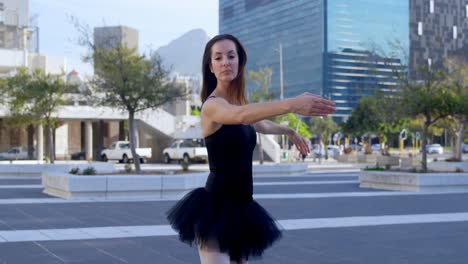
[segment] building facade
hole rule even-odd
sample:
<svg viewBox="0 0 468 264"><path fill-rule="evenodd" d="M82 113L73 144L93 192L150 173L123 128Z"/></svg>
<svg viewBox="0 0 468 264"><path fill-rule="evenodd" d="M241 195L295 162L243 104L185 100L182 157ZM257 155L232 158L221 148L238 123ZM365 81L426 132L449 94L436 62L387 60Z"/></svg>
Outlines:
<svg viewBox="0 0 468 264"><path fill-rule="evenodd" d="M282 0L219 0L219 33L230 33L238 37L245 47L248 55L246 70L257 71L261 68L268 67L272 68L271 88L270 92L274 93L277 98L281 98L281 77L279 73L283 71L283 82L284 98L294 96L307 91L315 93L322 93L323 73L323 4L321 0L298 0L294 1ZM247 80L248 92L256 88L255 84ZM282 70L279 64L282 59Z"/></svg>
<svg viewBox="0 0 468 264"><path fill-rule="evenodd" d="M281 75L280 61L277 50L280 43L283 47L283 73L285 97L295 96L305 92L317 93L336 102L337 108L336 117L346 119L361 97L373 94L376 89L391 91L397 88L397 76L404 72L408 64L411 77L418 66L441 65L444 57L467 46L468 0L405 0L401 1L387 0L374 1L370 0L320 0L298 1L276 0L219 0L219 15L220 33L230 33L238 37L245 46L249 57L246 69L253 70L267 66L273 70L271 87L277 98ZM247 90L256 89L253 83L248 83Z"/></svg>
<svg viewBox="0 0 468 264"><path fill-rule="evenodd" d="M468 0L449 0L445 1L435 0L410 0L410 55L410 60L409 62L411 77L418 78L418 67L423 66L428 66L432 68L439 68L443 66L444 59L454 54L468 58Z"/></svg>
<svg viewBox="0 0 468 264"><path fill-rule="evenodd" d="M123 45L131 49L136 49L138 52L139 38L139 34L137 30L126 26L107 26L105 27L95 27L93 34L94 39L94 43L97 48L111 48L115 47L119 45Z"/></svg>

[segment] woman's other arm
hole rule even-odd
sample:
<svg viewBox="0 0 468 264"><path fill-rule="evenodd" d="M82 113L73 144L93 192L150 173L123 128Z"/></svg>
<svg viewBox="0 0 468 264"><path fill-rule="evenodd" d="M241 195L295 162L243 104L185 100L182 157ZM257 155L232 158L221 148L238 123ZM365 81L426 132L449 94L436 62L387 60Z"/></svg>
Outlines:
<svg viewBox="0 0 468 264"><path fill-rule="evenodd" d="M305 139L292 129L288 127L277 124L269 120L262 120L253 124L253 126L257 132L264 134L273 134L288 135L293 144L295 144L297 149L303 154L307 155L310 151L308 141L308 139Z"/></svg>

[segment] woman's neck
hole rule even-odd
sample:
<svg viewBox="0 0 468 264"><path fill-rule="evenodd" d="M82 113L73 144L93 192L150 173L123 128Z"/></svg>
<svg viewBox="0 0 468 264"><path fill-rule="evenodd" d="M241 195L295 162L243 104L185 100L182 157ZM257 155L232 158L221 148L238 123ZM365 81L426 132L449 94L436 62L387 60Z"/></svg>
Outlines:
<svg viewBox="0 0 468 264"><path fill-rule="evenodd" d="M232 84L231 82L227 83L222 82L218 82L216 87L213 93L216 96L221 97L227 100L228 101L230 101L229 90L230 89L232 88Z"/></svg>

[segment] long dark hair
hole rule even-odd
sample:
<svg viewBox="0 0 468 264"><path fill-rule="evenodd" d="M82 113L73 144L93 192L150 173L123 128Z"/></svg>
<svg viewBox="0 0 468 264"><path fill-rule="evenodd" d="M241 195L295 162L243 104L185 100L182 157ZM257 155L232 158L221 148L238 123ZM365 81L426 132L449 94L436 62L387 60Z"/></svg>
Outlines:
<svg viewBox="0 0 468 264"><path fill-rule="evenodd" d="M212 47L216 42L227 39L233 41L236 47L237 52L239 60L239 64L238 73L237 77L232 81L235 88L228 91L229 101L235 104L243 105L248 103L247 99L245 95L245 80L244 73L245 67L247 60L247 55L245 49L237 38L229 34L222 34L214 37L207 43L205 48L202 63L202 72L203 78L201 95L202 103L204 103L209 95L213 92L217 85L217 80L214 74L210 70L211 57Z"/></svg>

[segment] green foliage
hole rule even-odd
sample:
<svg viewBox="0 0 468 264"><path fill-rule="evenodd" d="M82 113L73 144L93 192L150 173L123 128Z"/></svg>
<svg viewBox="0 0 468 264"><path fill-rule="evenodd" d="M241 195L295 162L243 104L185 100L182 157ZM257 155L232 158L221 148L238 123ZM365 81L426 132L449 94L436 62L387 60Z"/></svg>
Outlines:
<svg viewBox="0 0 468 264"><path fill-rule="evenodd" d="M186 162L182 160L180 163L181 167L183 171L187 171L189 170L189 166L192 164L190 162Z"/></svg>
<svg viewBox="0 0 468 264"><path fill-rule="evenodd" d="M387 140L387 136L391 133L397 133L406 125L407 121L399 112L398 101L390 95L386 95L379 91L378 91L373 96L363 97L360 99L356 108L352 110L351 115L347 121L343 126L343 129L346 134L358 136L368 133L374 133L378 135L381 143L385 143Z"/></svg>
<svg viewBox="0 0 468 264"><path fill-rule="evenodd" d="M192 107L190 115L191 114L193 116L200 116L201 113L199 108L197 107Z"/></svg>
<svg viewBox="0 0 468 264"><path fill-rule="evenodd" d="M43 120L51 122L53 118L53 114L57 111L60 106L66 104L68 101L64 99L64 94L71 90L74 86L66 84L62 75L55 75L47 74L41 70L30 71L26 68L19 68L16 75L9 78L6 81L5 91L9 99L8 103L11 113L10 118L23 125L41 122Z"/></svg>
<svg viewBox="0 0 468 264"><path fill-rule="evenodd" d="M272 93L268 92L271 84L272 69L268 67L264 67L259 69L258 71L253 71L251 69L248 73L248 78L257 84L258 88L254 91L249 94L249 101L254 102L265 102L273 100L274 97Z"/></svg>
<svg viewBox="0 0 468 264"><path fill-rule="evenodd" d="M169 80L169 72L163 67L161 59L158 54L154 52L150 52L148 57L137 54L136 50L127 48L126 46L121 45L111 49L94 49L92 58L96 70L96 74L91 84L96 92L106 95L92 98L97 104L120 108L132 112L137 112L152 108L156 108L164 104L180 98L185 98L186 94L182 85L173 80Z"/></svg>
<svg viewBox="0 0 468 264"><path fill-rule="evenodd" d="M85 175L96 175L97 173L96 169L93 167L89 167L85 169L84 169L82 174Z"/></svg>
<svg viewBox="0 0 468 264"><path fill-rule="evenodd" d="M132 164L125 164L124 169L125 172L127 173L131 173L133 171L133 167Z"/></svg>
<svg viewBox="0 0 468 264"><path fill-rule="evenodd" d="M80 169L77 167L75 168L73 168L69 170L70 175L71 174L76 174L74 175L78 174Z"/></svg>
<svg viewBox="0 0 468 264"><path fill-rule="evenodd" d="M375 167L370 167L366 166L363 170L368 171L385 171L385 168L383 167L381 167L377 165L373 166Z"/></svg>
<svg viewBox="0 0 468 264"><path fill-rule="evenodd" d="M328 145L329 144L328 140L331 134L334 132L338 131L339 127L333 120L330 116L326 117L312 117L310 120L310 127L309 132L310 130L311 134L319 136L321 140L325 140L324 144Z"/></svg>
<svg viewBox="0 0 468 264"><path fill-rule="evenodd" d="M89 83L96 94L90 96L90 101L101 106L108 106L118 108L128 112L130 143L132 154L136 156L135 146L136 138L135 117L135 113L149 109L155 109L165 104L178 99L186 98L187 94L186 87L182 84L170 79L169 72L163 65L162 60L156 52L151 51L146 55L139 55L136 49L129 48L119 40L110 36L99 43L99 47L92 42L93 37L89 27L79 22L77 18L71 16L71 22L80 35L78 41L80 45L88 49L88 54L84 57L84 61L93 64L95 69L95 74L93 80ZM141 171L139 159L134 158L135 169L138 174Z"/></svg>
<svg viewBox="0 0 468 264"><path fill-rule="evenodd" d="M65 105L68 101L64 98L64 94L74 89L75 86L67 84L64 80L64 74L58 75L47 74L43 71L39 69L30 71L26 68L17 68L17 74L7 79L3 89L4 94L6 94L8 107L10 112L6 122L7 125L19 127L35 124L39 124L46 123L49 131L49 151L51 164L54 162L54 151L52 135L52 131L56 121L55 114L58 110L60 106Z"/></svg>
<svg viewBox="0 0 468 264"><path fill-rule="evenodd" d="M311 136L310 132L309 131L309 126L299 118L295 115L293 113L289 113L287 114L275 117L274 121L277 123L287 122L289 127L295 131L296 131L296 129L298 134L305 138L310 138Z"/></svg>

